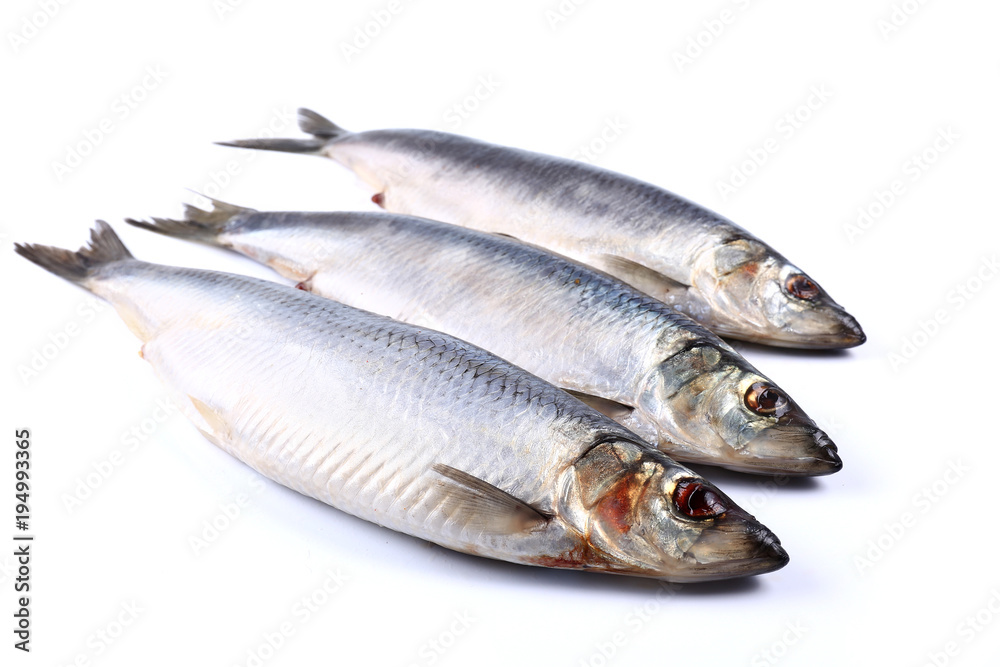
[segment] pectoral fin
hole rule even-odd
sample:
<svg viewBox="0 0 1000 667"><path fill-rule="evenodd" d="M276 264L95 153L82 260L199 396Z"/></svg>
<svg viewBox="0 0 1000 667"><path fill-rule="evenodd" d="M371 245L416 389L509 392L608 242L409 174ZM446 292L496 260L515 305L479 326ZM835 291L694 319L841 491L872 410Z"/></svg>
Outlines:
<svg viewBox="0 0 1000 667"><path fill-rule="evenodd" d="M644 440L655 445L660 442L660 436L656 425L643 413L631 406L608 399L569 389L563 389L565 391L592 408L630 430Z"/></svg>
<svg viewBox="0 0 1000 667"><path fill-rule="evenodd" d="M469 526L488 533L507 534L527 531L542 526L548 521L549 517L530 505L493 485L479 478L447 465L435 464L431 469L445 479L440 483L446 495L444 503L445 512L456 515Z"/></svg>
<svg viewBox="0 0 1000 667"><path fill-rule="evenodd" d="M596 257L593 261L594 265L655 298L663 300L666 296L679 297L687 292L689 285L679 282L656 271L633 261L616 255L603 254Z"/></svg>
<svg viewBox="0 0 1000 667"><path fill-rule="evenodd" d="M565 391L587 405L608 417L617 421L624 419L633 412L634 408L630 406L608 399L578 391L564 388Z"/></svg>

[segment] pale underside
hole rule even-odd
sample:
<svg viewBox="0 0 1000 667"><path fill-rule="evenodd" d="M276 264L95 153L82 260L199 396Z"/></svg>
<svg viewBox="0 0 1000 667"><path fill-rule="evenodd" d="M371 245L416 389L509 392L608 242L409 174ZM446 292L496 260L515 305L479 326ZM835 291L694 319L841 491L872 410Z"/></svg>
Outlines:
<svg viewBox="0 0 1000 667"><path fill-rule="evenodd" d="M441 477L431 467L442 464L478 477L545 512L553 511L561 473L602 433L634 439L633 435L547 384L481 350L434 332L426 332L299 291L241 277L131 262L106 266L89 286L111 302L144 343L142 353L195 424L217 445L271 479L364 519L462 551L522 562L563 553L577 540L562 522L552 520L540 529L512 535L483 532L481 525L445 504Z"/></svg>

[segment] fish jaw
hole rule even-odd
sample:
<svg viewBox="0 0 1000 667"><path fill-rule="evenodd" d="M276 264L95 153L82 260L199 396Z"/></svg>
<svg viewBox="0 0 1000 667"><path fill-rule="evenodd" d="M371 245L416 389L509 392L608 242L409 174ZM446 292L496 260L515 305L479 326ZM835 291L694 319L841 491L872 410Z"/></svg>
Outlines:
<svg viewBox="0 0 1000 667"><path fill-rule="evenodd" d="M718 335L775 346L802 349L842 349L864 344L866 337L858 321L829 296L827 292L802 271L766 245L753 237L741 237L703 250L695 262L687 303L676 304L679 309L698 318Z"/></svg>
<svg viewBox="0 0 1000 667"><path fill-rule="evenodd" d="M820 350L845 349L859 346L867 342L867 337L857 320L836 303L831 302L823 305L813 306L812 310L799 316L795 325L798 329L776 329L766 336L758 337L746 335L740 339L750 342L755 342L777 347Z"/></svg>
<svg viewBox="0 0 1000 667"><path fill-rule="evenodd" d="M677 579L681 581L707 581L765 574L783 568L789 561L789 556L776 536L768 529L742 510L734 510L717 519L711 530L706 530L686 553L689 563L685 575L690 579Z"/></svg>
<svg viewBox="0 0 1000 667"><path fill-rule="evenodd" d="M640 444L620 441L601 443L586 453L565 473L557 507L561 518L581 535L580 544L573 552L561 555L560 567L571 566L678 582L707 581L760 574L781 568L789 561L776 536L708 481L661 454Z"/></svg>
<svg viewBox="0 0 1000 667"><path fill-rule="evenodd" d="M745 450L748 454L746 463L735 462L726 467L734 470L759 474L770 474L792 476L822 476L839 472L843 466L837 447L829 437L815 425L809 426L779 424L762 431L747 443Z"/></svg>
<svg viewBox="0 0 1000 667"><path fill-rule="evenodd" d="M637 411L659 428L658 446L668 455L680 461L718 466L746 473L795 476L831 474L841 469L842 464L832 441L786 393L722 343L696 345L677 352L653 368L647 376L637 402Z"/></svg>

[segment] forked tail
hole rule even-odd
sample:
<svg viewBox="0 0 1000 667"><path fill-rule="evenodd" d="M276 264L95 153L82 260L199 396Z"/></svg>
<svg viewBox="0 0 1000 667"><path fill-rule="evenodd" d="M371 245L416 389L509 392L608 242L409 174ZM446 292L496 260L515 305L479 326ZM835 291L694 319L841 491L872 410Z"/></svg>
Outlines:
<svg viewBox="0 0 1000 667"><path fill-rule="evenodd" d="M128 218L124 221L131 225L169 236L194 240L214 245L226 245L219 241L219 235L223 233L231 221L243 214L256 212L254 209L234 205L214 199L208 198L212 204L212 210L206 210L185 203L183 219L152 218L148 221Z"/></svg>
<svg viewBox="0 0 1000 667"><path fill-rule="evenodd" d="M312 135L312 139L264 138L216 142L220 145L233 147L319 155L325 145L350 133L319 114L308 109L300 108L298 112L298 123L301 130L306 133Z"/></svg>
<svg viewBox="0 0 1000 667"><path fill-rule="evenodd" d="M71 282L82 283L103 265L134 258L107 222L98 220L94 229L92 229L90 242L76 251L38 244L15 244L15 251L23 257L49 271Z"/></svg>

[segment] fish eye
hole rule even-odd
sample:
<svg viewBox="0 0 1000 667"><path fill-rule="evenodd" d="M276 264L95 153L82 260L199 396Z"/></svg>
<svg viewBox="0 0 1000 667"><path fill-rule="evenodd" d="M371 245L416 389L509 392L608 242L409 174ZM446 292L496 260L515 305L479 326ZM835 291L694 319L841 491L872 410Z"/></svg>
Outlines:
<svg viewBox="0 0 1000 667"><path fill-rule="evenodd" d="M674 501L675 505L681 513L691 518L704 519L716 517L724 513L727 509L721 497L709 487L699 482L692 480L685 480L678 483L674 492Z"/></svg>
<svg viewBox="0 0 1000 667"><path fill-rule="evenodd" d="M785 286L787 293L796 298L806 300L811 300L816 298L820 294L820 290L819 286L804 274L796 274L788 277L786 281Z"/></svg>
<svg viewBox="0 0 1000 667"><path fill-rule="evenodd" d="M788 411L790 403L786 395L776 387L764 382L756 382L749 387L745 395L745 402L748 408L758 414L780 417Z"/></svg>

